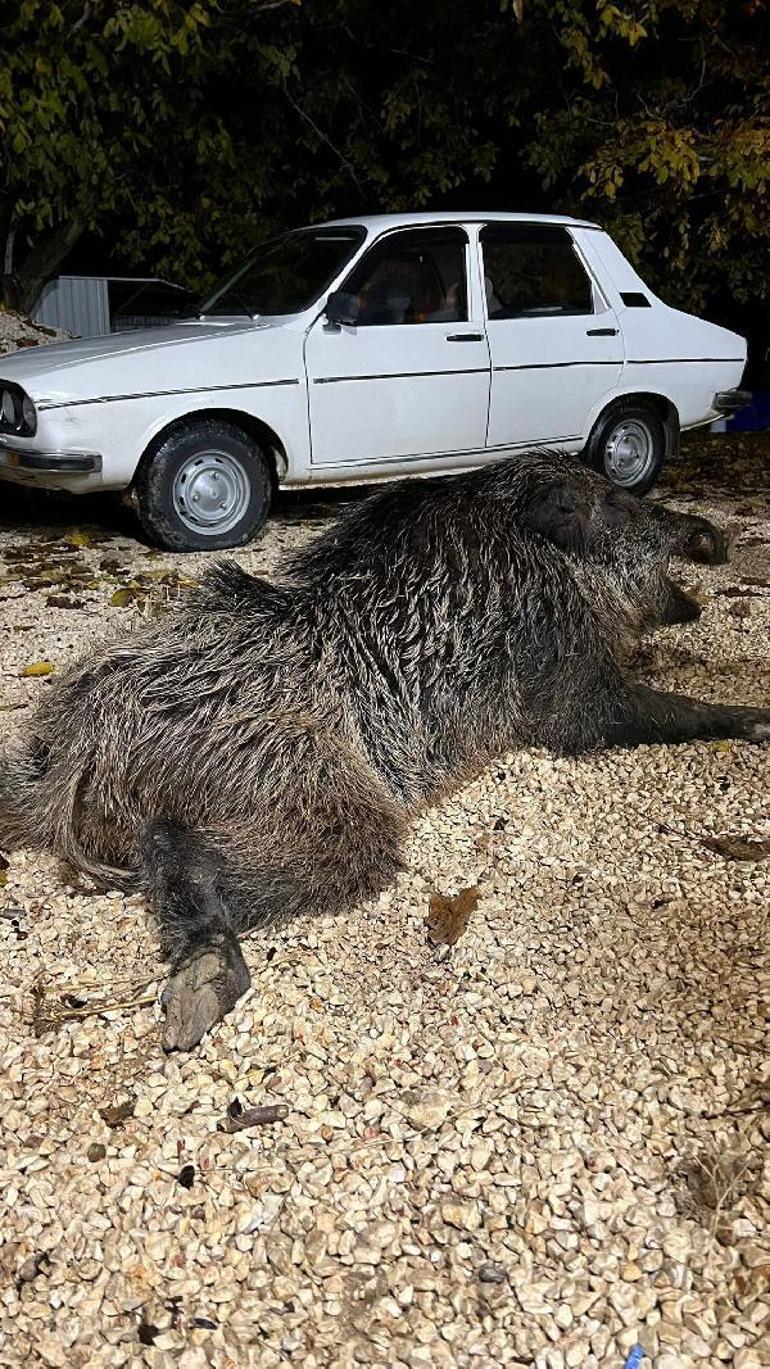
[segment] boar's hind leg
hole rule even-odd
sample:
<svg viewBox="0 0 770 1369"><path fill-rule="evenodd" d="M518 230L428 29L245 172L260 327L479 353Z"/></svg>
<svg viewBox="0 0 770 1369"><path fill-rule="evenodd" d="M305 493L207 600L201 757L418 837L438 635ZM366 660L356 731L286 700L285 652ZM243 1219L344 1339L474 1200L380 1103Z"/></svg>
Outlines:
<svg viewBox="0 0 770 1369"><path fill-rule="evenodd" d="M607 701L603 738L609 745L628 746L643 744L669 744L701 739L738 738L758 742L770 740L770 709L710 704L681 695L659 691L639 685L628 685L620 688L615 696Z"/></svg>
<svg viewBox="0 0 770 1369"><path fill-rule="evenodd" d="M239 930L268 923L276 917L343 910L380 892L392 882L401 867L400 852L407 822L402 811L369 774L367 788L347 765L347 785L343 768L325 770L304 798L304 831L295 830L291 839L284 833L284 849L291 849L291 861L264 865L250 825L208 837L160 819L149 823L144 840L144 885L162 928L166 950L172 960L172 973L162 998L166 1014L163 1047L190 1050L206 1031L229 1011L249 986L250 978L236 937Z"/></svg>
<svg viewBox="0 0 770 1369"><path fill-rule="evenodd" d="M221 864L200 837L167 821L156 820L148 825L144 841L144 874L149 898L161 925L164 947L171 959L173 971L162 997L166 1018L163 1039L164 1048L188 1050L198 1043L205 1032L226 1014L249 987L250 979L231 918L219 890Z"/></svg>

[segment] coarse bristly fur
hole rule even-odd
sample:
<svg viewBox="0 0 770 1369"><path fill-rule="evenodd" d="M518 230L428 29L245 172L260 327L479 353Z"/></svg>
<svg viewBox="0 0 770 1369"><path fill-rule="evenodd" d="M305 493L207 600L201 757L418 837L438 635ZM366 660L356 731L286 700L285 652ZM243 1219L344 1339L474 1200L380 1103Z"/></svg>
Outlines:
<svg viewBox="0 0 770 1369"><path fill-rule="evenodd" d="M159 918L175 972L166 991L165 1045L188 1048L236 1001L249 982L236 931L279 914L346 908L388 886L400 867L400 852L411 813L497 755L526 743L572 754L604 745L736 736L758 741L770 736L770 711L703 704L634 684L626 657L644 628L698 616L697 605L667 577L672 554L716 563L729 555L726 536L706 522L624 495L573 458L539 452L457 476L395 484L356 507L304 551L290 558L277 585L249 576L233 564L221 564L163 620L116 645L107 645L61 679L34 717L26 742L0 769L0 846L50 847L105 885L145 888Z"/></svg>

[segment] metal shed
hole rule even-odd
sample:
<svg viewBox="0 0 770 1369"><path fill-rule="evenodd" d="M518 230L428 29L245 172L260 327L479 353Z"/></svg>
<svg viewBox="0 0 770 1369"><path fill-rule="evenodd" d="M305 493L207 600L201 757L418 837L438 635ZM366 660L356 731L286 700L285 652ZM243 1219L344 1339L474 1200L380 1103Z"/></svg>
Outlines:
<svg viewBox="0 0 770 1369"><path fill-rule="evenodd" d="M96 277L80 275L62 275L48 282L31 313L34 321L65 330L79 337L93 337L133 328L161 325L177 318L190 295L184 288L159 278L110 277Z"/></svg>

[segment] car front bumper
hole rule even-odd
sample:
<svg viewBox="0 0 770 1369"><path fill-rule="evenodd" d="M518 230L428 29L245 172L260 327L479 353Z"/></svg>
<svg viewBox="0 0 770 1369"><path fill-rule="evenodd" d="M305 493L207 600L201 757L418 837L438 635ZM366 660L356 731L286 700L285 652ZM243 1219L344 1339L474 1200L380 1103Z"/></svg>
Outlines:
<svg viewBox="0 0 770 1369"><path fill-rule="evenodd" d="M726 391L719 392L714 395L712 407L718 414L731 414L739 411L751 403L752 397L751 392L738 389L734 389Z"/></svg>
<svg viewBox="0 0 770 1369"><path fill-rule="evenodd" d="M0 436L0 471L35 473L43 475L74 474L92 475L102 470L102 458L100 454L24 447L19 446L11 438Z"/></svg>

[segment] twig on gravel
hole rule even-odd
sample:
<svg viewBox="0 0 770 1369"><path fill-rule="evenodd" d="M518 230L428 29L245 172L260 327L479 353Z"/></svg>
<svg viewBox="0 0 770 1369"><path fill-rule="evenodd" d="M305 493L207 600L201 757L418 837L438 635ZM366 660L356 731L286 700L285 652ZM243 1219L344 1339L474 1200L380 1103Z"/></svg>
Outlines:
<svg viewBox="0 0 770 1369"><path fill-rule="evenodd" d="M762 1099L760 1101L742 1106L729 1107L720 1111L692 1114L696 1117L708 1120L718 1120L724 1117L753 1114L770 1109L770 1099Z"/></svg>
<svg viewBox="0 0 770 1369"><path fill-rule="evenodd" d="M157 971L147 978L138 980L130 976L123 978L112 979L109 986L113 991L119 987L128 986L129 991L137 992L159 982L164 976ZM66 992L70 994L81 994L86 995L93 992L97 986L92 982L86 983L76 983L66 982L66 986L60 981L59 987L62 991L66 988Z"/></svg>
<svg viewBox="0 0 770 1369"><path fill-rule="evenodd" d="M714 1243L723 1217L735 1204L739 1198L741 1184L756 1166L756 1153L750 1150L742 1160L738 1152L718 1150L704 1158L694 1153L690 1155L690 1165L699 1175L703 1187L701 1192L693 1194L702 1207L710 1208L711 1214L708 1229L710 1241ZM747 1144L748 1139L748 1128L745 1123L738 1130L737 1141Z"/></svg>
<svg viewBox="0 0 770 1369"><path fill-rule="evenodd" d="M284 1120L288 1116L289 1108L287 1104L271 1104L244 1109L239 1099L235 1098L228 1108L226 1118L217 1124L217 1131L233 1134L253 1127Z"/></svg>
<svg viewBox="0 0 770 1369"><path fill-rule="evenodd" d="M135 1007L150 1005L156 1002L156 995L152 994L129 1000L117 1002L105 1002L78 1009L69 1009L56 1014L50 1019L59 1022L71 1019L92 1016L114 1011L125 1010Z"/></svg>
<svg viewBox="0 0 770 1369"><path fill-rule="evenodd" d="M46 986L42 977L32 985L31 991L33 1000L32 1023L36 1036L46 1031L55 1029L65 1021L104 1014L108 1012L128 1010L135 1007L146 1006L156 1002L155 994L117 1001L103 1001L79 1008L45 1010Z"/></svg>

